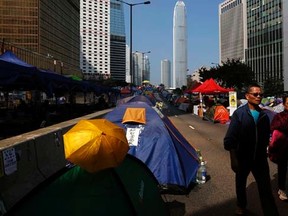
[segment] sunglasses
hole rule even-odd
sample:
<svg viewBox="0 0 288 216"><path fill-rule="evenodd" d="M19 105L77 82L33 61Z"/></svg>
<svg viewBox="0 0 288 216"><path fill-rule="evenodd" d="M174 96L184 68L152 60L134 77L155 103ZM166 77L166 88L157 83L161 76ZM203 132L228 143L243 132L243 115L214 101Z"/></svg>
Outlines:
<svg viewBox="0 0 288 216"><path fill-rule="evenodd" d="M259 97L257 96L263 97L263 94L261 93L247 93L253 95L255 97Z"/></svg>

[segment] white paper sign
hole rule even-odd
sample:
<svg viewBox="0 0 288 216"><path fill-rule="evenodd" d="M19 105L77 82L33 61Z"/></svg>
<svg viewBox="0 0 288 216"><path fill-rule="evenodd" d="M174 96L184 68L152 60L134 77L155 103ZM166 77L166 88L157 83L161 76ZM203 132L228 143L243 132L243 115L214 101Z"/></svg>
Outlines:
<svg viewBox="0 0 288 216"><path fill-rule="evenodd" d="M127 128L126 135L126 137L128 141L129 146L137 146L138 144L139 137L140 133L140 128Z"/></svg>
<svg viewBox="0 0 288 216"><path fill-rule="evenodd" d="M7 149L2 152L3 154L3 161L4 171L6 175L9 175L16 171L17 171L17 162L16 153L14 148L9 148L11 149Z"/></svg>

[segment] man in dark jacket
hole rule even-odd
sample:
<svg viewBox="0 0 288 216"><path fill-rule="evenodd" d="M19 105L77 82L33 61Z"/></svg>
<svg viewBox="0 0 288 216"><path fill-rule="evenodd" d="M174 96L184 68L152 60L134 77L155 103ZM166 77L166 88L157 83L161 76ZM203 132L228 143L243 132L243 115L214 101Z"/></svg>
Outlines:
<svg viewBox="0 0 288 216"><path fill-rule="evenodd" d="M236 186L237 204L236 215L245 215L247 202L246 193L246 188L247 178L250 172L252 172L257 184L261 202L263 213L268 216L275 216L279 215L274 199L271 188L269 169L267 158L267 147L269 143L270 131L270 124L268 116L263 112L259 106L263 95L261 87L257 84L253 84L248 86L245 96L248 102L233 113L229 127L224 140L224 148L230 152L231 166L236 175Z"/></svg>

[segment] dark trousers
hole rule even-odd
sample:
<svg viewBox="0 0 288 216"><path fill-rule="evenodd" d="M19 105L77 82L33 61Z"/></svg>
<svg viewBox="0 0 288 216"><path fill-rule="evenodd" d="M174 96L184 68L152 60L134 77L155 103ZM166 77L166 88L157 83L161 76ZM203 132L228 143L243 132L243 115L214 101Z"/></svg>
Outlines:
<svg viewBox="0 0 288 216"><path fill-rule="evenodd" d="M287 160L279 162L277 167L278 169L278 185L279 189L284 190L286 189L286 182L287 166Z"/></svg>
<svg viewBox="0 0 288 216"><path fill-rule="evenodd" d="M244 163L239 162L239 169L236 173L236 187L237 203L239 207L246 208L247 202L246 191L247 177L251 171L253 175L257 184L258 189L263 213L266 216L279 216L278 211L274 199L272 192L270 180L269 168L267 160L265 159L258 162L256 160L255 162L248 164L246 160Z"/></svg>

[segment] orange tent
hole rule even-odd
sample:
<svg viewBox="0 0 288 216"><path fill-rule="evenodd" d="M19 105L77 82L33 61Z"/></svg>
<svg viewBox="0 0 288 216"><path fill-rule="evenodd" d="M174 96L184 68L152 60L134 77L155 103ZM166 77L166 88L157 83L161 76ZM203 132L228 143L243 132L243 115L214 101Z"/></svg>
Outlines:
<svg viewBox="0 0 288 216"><path fill-rule="evenodd" d="M219 123L224 124L231 120L230 119L230 118L228 110L222 105L215 105L207 109L207 110L204 115L203 119L206 120L211 121L215 123Z"/></svg>

